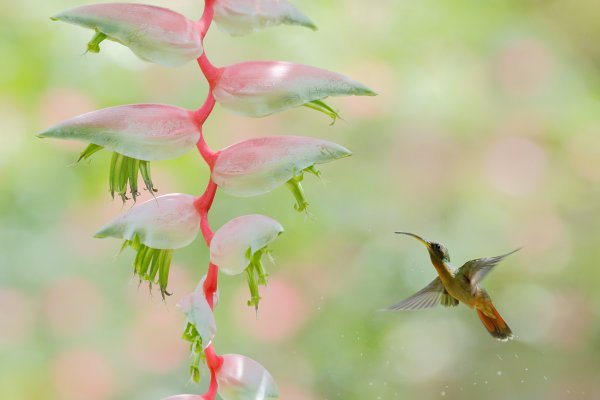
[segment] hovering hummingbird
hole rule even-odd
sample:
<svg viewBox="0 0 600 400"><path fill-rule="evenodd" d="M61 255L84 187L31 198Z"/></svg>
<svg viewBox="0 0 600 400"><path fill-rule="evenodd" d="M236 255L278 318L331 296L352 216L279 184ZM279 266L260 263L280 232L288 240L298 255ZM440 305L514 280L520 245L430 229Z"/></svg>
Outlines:
<svg viewBox="0 0 600 400"><path fill-rule="evenodd" d="M456 270L451 266L449 254L447 248L441 244L428 241L415 234L404 232L394 232L400 234L412 236L425 245L429 253L431 261L439 276L424 288L412 296L386 309L392 311L412 310L430 308L440 304L447 307L456 306L461 302L475 309L484 326L493 337L505 341L512 338L512 331L493 305L492 301L487 292L478 285L483 279L501 260L519 250L518 249L506 254L494 257L476 259L467 262L460 268Z"/></svg>

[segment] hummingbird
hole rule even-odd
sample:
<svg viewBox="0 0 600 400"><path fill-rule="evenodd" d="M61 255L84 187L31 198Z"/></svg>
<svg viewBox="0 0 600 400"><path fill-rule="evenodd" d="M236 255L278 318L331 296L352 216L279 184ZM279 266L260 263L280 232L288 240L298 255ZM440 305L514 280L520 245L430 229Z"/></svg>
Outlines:
<svg viewBox="0 0 600 400"><path fill-rule="evenodd" d="M415 234L407 232L396 232L394 233L412 236L424 245L429 253L431 261L439 276L424 288L413 295L385 309L389 311L399 311L431 308L439 304L448 307L455 307L461 302L469 307L474 308L487 331L495 338L506 342L513 337L512 331L496 309L489 295L479 284L488 273L503 259L519 250L518 249L500 256L470 260L457 270L452 267L448 250L444 245L426 240Z"/></svg>

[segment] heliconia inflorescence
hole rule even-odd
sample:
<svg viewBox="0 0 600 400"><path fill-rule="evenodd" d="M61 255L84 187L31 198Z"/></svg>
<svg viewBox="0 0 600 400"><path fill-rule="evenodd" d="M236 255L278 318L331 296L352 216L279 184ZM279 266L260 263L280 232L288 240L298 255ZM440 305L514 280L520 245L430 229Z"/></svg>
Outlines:
<svg viewBox="0 0 600 400"><path fill-rule="evenodd" d="M315 24L287 0L205 0L203 17L197 22L168 9L141 4L113 3L81 6L55 15L53 19L92 29L95 33L88 45L88 52L98 53L102 42L106 40L120 43L144 60L167 66L178 66L193 60L197 61L209 85L209 93L203 106L194 112L170 105L152 104L123 105L91 112L60 123L40 133L40 137L78 140L88 144L76 161L87 160L102 149L112 152L109 170L109 192L125 201L130 197L135 201L140 194L138 181L140 174L146 190L153 194L156 190L150 174L150 161L177 158L196 146L210 169L210 178L205 192L200 196L185 194L162 195L132 207L96 232L96 238L112 237L123 240L122 250L131 247L136 253L133 263L134 273L143 281L158 285L163 297L168 295L168 278L174 251L192 243L201 231L210 253L208 273L202 277L195 291L181 297L177 304L187 319L182 338L190 343L190 376L195 383L200 380L201 365L205 363L210 373L210 386L204 395L176 395L164 400L214 400L217 394L225 400L264 400L278 397L279 391L271 374L256 361L237 354L218 355L212 346L218 329L213 310L218 302L218 271L232 276L245 273L250 292L248 305L258 309L260 299L259 286L267 284L267 275L262 256L270 256L269 246L284 230L280 223L267 216L254 214L234 218L213 233L207 218L218 188L235 197L258 196L285 184L295 197L295 210L305 211L308 205L301 183L306 172L321 177L317 165L350 156L351 152L343 146L316 138L293 136L271 136L248 139L218 151L211 150L204 141L202 127L216 103L236 113L251 117L263 117L292 108L303 106L325 113L335 122L340 114L323 100L337 96L371 96L376 94L364 85L343 75L306 65L271 61L251 61L220 68L213 66L204 53L203 40L213 19L221 29L235 36L248 34L274 25L297 25L316 30Z"/></svg>

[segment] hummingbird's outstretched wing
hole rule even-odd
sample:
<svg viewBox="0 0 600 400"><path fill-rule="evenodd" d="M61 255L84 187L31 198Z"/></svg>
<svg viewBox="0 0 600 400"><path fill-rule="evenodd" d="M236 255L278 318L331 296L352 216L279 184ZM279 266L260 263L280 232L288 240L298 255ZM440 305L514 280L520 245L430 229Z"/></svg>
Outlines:
<svg viewBox="0 0 600 400"><path fill-rule="evenodd" d="M471 260L465 263L457 272L457 276L464 276L469 282L473 291L475 291L477 286L494 267L501 261L508 256L516 252L521 249L517 249L513 251L499 256Z"/></svg>
<svg viewBox="0 0 600 400"><path fill-rule="evenodd" d="M436 278L424 288L410 297L385 309L387 311L399 311L423 309L434 307L440 303L445 306L454 306L458 305L458 300L449 295L446 291L442 283L439 278Z"/></svg>

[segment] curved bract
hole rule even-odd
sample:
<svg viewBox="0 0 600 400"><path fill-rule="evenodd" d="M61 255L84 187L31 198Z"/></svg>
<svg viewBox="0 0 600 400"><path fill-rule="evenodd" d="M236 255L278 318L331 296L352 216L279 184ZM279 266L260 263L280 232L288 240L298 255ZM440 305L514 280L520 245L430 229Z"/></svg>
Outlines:
<svg viewBox="0 0 600 400"><path fill-rule="evenodd" d="M73 139L91 143L136 159L149 161L169 159L175 158L194 148L200 136L199 127L194 123L192 112L178 107L159 104L134 104L107 108L87 113L62 122L43 132L37 136L65 139Z"/></svg>
<svg viewBox="0 0 600 400"><path fill-rule="evenodd" d="M216 324L214 315L202 291L196 291L185 296L178 302L178 306L186 316L188 320L194 327L201 339L202 346L201 349L206 348L211 342L216 332Z"/></svg>
<svg viewBox="0 0 600 400"><path fill-rule="evenodd" d="M116 219L99 230L94 237L100 238L111 237L134 241L138 238L140 243L150 248L157 249L177 249L189 245L196 237L199 231L200 217L194 206L195 197L187 194L168 194L148 201L132 208Z"/></svg>
<svg viewBox="0 0 600 400"><path fill-rule="evenodd" d="M342 146L334 143L314 138L294 136L272 136L252 139L235 144L222 150L216 160L212 174L212 180L226 192L237 197L248 197L266 193L285 183L296 176L301 175L303 171L313 166L349 156L351 152Z"/></svg>
<svg viewBox="0 0 600 400"><path fill-rule="evenodd" d="M227 274L232 275L240 274L247 268L251 261L253 255L264 248L285 230L277 221L263 215L255 214L242 216L229 221L216 232L211 242L210 249L210 257L213 264L218 265L221 271Z"/></svg>
<svg viewBox="0 0 600 400"><path fill-rule="evenodd" d="M183 338L190 343L190 362L189 369L191 379L196 383L200 381L201 364L203 360L202 353L212 342L217 330L215 317L211 308L205 296L202 285L206 279L206 275L202 277L196 290L180 299L177 305L185 315L187 319L186 327L184 331ZM213 303L215 306L218 301L216 293L213 297Z"/></svg>
<svg viewBox="0 0 600 400"><path fill-rule="evenodd" d="M224 362L218 371L216 376L218 384L218 394L225 400L264 400L279 397L279 390L271 374L261 365L257 362L245 356L234 354L226 354L222 356Z"/></svg>
<svg viewBox="0 0 600 400"><path fill-rule="evenodd" d="M219 28L232 35L237 36L245 35L260 29L282 24L303 26L311 29L316 30L316 25L305 15L292 4L285 0L255 0L251 1L243 0L216 0L214 4L214 18Z"/></svg>
<svg viewBox="0 0 600 400"><path fill-rule="evenodd" d="M145 60L166 66L178 66L198 58L203 52L199 28L199 23L193 21L180 14L168 9L149 5L130 3L106 3L79 7L62 12L52 17L52 19L77 25L95 30L96 34L88 45L88 52L99 52L99 45L105 38L122 44L128 47L139 57Z"/></svg>
<svg viewBox="0 0 600 400"><path fill-rule="evenodd" d="M253 61L232 65L223 69L220 76L213 85L213 94L216 100L224 107L240 114L253 117L262 117L288 109L319 101L331 96L372 96L376 94L364 85L343 75L311 66L286 62L264 61Z"/></svg>

